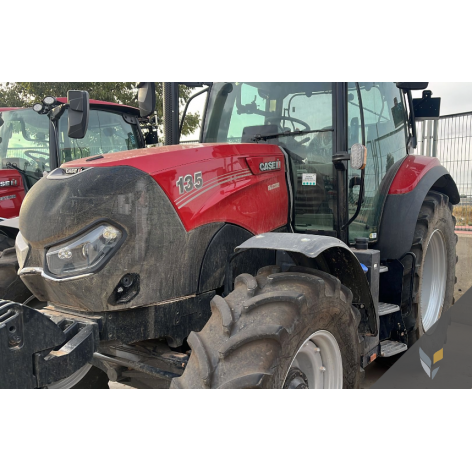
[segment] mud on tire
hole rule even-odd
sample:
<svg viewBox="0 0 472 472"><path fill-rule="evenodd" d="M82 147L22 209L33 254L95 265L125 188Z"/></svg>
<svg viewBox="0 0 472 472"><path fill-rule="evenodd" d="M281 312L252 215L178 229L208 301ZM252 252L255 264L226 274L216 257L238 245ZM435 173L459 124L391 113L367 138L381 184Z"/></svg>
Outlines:
<svg viewBox="0 0 472 472"><path fill-rule="evenodd" d="M183 376L172 381L171 388L283 388L289 368L301 345L317 330L328 330L335 338L341 351L344 388L358 388L360 381L360 339L358 335L359 313L352 305L352 293L336 278L318 270L293 266L289 272L281 272L277 265L260 269L256 278L246 273L235 278L235 289L224 299L217 295L211 302L212 316L201 332L192 332L187 340L193 351Z"/></svg>

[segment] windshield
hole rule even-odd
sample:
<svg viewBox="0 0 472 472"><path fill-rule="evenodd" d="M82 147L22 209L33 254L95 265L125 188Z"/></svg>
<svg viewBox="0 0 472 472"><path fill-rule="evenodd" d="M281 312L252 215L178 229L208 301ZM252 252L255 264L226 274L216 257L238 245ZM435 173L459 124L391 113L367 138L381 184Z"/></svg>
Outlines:
<svg viewBox="0 0 472 472"><path fill-rule="evenodd" d="M84 158L96 155L136 149L139 147L138 134L138 130L137 125L132 125L125 120L122 114L99 110L90 110L88 127L86 135L83 139L72 139L67 136L67 123L68 111L66 110L62 116L59 123L59 165L72 160Z"/></svg>
<svg viewBox="0 0 472 472"><path fill-rule="evenodd" d="M26 174L36 180L43 176L43 172L49 170L49 120L47 116L38 114L31 109L20 109L2 112L2 117L3 123L0 127L0 169L6 169L8 163L13 165L26 172Z"/></svg>

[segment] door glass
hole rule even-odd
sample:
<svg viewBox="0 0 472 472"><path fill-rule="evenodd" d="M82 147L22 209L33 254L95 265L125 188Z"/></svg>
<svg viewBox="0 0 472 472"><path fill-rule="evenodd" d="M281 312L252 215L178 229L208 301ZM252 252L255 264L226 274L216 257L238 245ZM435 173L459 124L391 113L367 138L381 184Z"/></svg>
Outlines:
<svg viewBox="0 0 472 472"><path fill-rule="evenodd" d="M137 127L126 122L121 114L99 110L90 110L88 127L86 135L83 139L72 139L68 137L67 132L67 109L59 122L59 144L60 164L73 160L98 155L129 150L138 148Z"/></svg>
<svg viewBox="0 0 472 472"><path fill-rule="evenodd" d="M407 135L406 118L400 91L394 83L383 83L367 82L359 83L364 114L367 155L367 165L365 171L365 189L361 211L355 221L350 225L349 230L350 242L354 241L356 237L366 237L374 242L378 237L378 226L382 209L388 192L390 177L389 170L395 162L406 156L406 139ZM348 136L349 146L362 141L360 122L360 111L357 91L354 83L348 83ZM348 197L350 218L355 213L359 197L360 171L349 168L348 182Z"/></svg>

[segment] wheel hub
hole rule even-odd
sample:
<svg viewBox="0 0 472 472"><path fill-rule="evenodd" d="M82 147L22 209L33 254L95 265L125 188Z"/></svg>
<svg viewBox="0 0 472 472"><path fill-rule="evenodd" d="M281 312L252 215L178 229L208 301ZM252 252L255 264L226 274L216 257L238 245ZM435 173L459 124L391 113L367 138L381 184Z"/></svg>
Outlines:
<svg viewBox="0 0 472 472"><path fill-rule="evenodd" d="M306 339L301 346L295 356L289 369L284 384L284 388L307 388L311 389L330 388L342 388L343 384L343 373L341 352L338 344L335 338L330 332L323 330L319 330Z"/></svg>
<svg viewBox="0 0 472 472"><path fill-rule="evenodd" d="M296 368L291 368L288 374L285 382L284 389L307 389L309 388L308 384L308 380L304 373L300 369Z"/></svg>

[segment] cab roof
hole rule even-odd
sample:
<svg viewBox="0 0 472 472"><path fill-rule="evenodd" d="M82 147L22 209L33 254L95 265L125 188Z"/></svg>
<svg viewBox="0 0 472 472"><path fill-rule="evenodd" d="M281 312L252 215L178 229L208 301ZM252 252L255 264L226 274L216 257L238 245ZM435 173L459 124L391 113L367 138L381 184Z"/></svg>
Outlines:
<svg viewBox="0 0 472 472"><path fill-rule="evenodd" d="M139 116L139 109L126 105L103 101L98 100L90 99L90 105L92 109L102 109L110 111L116 111L133 115ZM8 111L21 109L23 107L0 107L0 112L4 112ZM63 97L58 97L56 100L61 103L67 103L67 98Z"/></svg>

